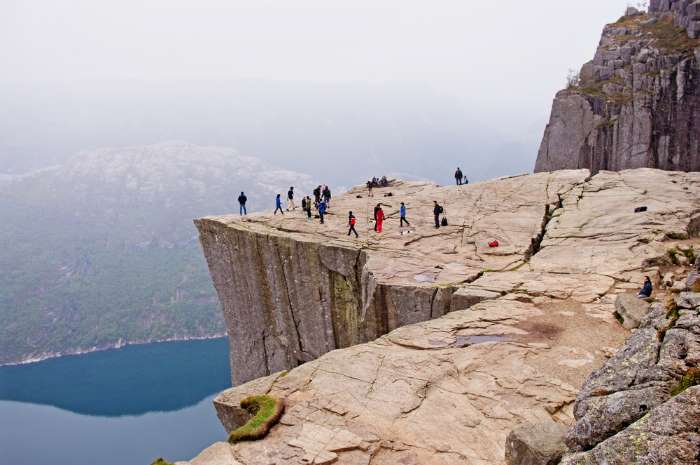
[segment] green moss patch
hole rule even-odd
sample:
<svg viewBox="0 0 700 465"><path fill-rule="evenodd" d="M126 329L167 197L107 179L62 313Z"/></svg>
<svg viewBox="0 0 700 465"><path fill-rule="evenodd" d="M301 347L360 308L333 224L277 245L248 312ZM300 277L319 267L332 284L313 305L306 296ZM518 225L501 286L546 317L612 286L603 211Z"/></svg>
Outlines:
<svg viewBox="0 0 700 465"><path fill-rule="evenodd" d="M690 368L686 373L681 379L678 385L671 391L671 395L675 396L683 392L689 388L695 386L700 385L700 368Z"/></svg>
<svg viewBox="0 0 700 465"><path fill-rule="evenodd" d="M271 429L280 419L284 411L284 402L280 399L265 395L253 396L243 399L240 404L242 408L251 414L252 418L244 425L230 433L228 441L232 443L262 439L268 434Z"/></svg>
<svg viewBox="0 0 700 465"><path fill-rule="evenodd" d="M700 40L689 38L686 30L675 25L672 18L669 17L660 19L652 24L643 26L641 30L652 35L656 41L656 45L661 49L667 52L683 54L691 54L700 44Z"/></svg>

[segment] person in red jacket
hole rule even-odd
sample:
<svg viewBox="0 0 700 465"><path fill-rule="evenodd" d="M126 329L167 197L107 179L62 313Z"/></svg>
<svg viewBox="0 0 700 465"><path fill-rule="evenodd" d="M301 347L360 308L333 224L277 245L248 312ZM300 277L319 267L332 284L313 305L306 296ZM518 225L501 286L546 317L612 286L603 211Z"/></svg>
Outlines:
<svg viewBox="0 0 700 465"><path fill-rule="evenodd" d="M376 229L378 233L381 233L384 219L385 218L383 210L380 204L377 205L376 216Z"/></svg>
<svg viewBox="0 0 700 465"><path fill-rule="evenodd" d="M349 214L348 222L349 228L347 235L350 236L352 232L353 233L354 233L357 239L359 236L355 228L356 222L356 217L354 216L352 211L350 211Z"/></svg>

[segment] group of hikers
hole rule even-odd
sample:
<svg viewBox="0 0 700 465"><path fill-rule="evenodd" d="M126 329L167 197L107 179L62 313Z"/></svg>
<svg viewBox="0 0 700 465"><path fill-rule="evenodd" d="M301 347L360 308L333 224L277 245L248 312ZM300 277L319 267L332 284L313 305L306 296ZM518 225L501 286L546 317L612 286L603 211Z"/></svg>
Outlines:
<svg viewBox="0 0 700 465"><path fill-rule="evenodd" d="M313 199L309 196L303 196L301 202L301 208L311 222L313 218L312 209L315 209L321 224L325 224L324 218L329 208L332 196L330 188L326 185L319 185L312 191ZM444 214L444 208L435 200L433 207L434 225L436 229L449 224ZM386 216L380 202L374 208L373 218L374 222L374 231L381 234ZM369 197L373 197L373 188L378 187L387 187L391 184L385 175L380 178L375 177L367 182ZM294 187L292 185L287 192L287 202L286 211L288 212L296 210L295 195ZM360 237L356 229L357 219L351 210L348 215L348 236L355 233L355 237ZM407 218L407 206L401 201L399 210L400 220L400 228L411 226ZM246 203L248 199L244 192L241 192L238 198L240 216L247 215ZM281 194L276 194L274 216L278 213L284 215L283 203ZM464 182L469 183L459 167L454 175L459 186Z"/></svg>
<svg viewBox="0 0 700 465"><path fill-rule="evenodd" d="M374 177L370 180L367 181L368 196L373 198L373 189L380 187L389 187L389 180L385 175L380 178Z"/></svg>

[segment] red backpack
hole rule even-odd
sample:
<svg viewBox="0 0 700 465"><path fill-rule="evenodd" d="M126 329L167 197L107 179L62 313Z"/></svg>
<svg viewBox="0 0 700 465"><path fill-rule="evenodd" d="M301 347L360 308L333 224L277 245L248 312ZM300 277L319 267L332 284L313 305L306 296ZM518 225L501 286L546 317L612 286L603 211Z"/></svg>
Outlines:
<svg viewBox="0 0 700 465"><path fill-rule="evenodd" d="M488 247L495 248L500 246L498 245L500 245L498 240L494 240L488 244L490 246Z"/></svg>
<svg viewBox="0 0 700 465"><path fill-rule="evenodd" d="M350 225L354 226L356 223L356 219L353 215L353 217L351 217L349 222L350 224Z"/></svg>

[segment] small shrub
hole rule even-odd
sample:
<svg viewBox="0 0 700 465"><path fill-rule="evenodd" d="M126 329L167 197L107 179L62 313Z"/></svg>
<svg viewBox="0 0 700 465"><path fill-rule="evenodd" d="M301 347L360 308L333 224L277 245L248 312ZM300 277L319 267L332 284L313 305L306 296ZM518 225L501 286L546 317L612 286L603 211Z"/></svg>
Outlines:
<svg viewBox="0 0 700 465"><path fill-rule="evenodd" d="M669 297L666 303L666 319L669 320L668 324L661 328L657 332L657 339L661 342L663 342L668 331L670 329L674 327L680 317L679 308L673 296L669 296Z"/></svg>
<svg viewBox="0 0 700 465"><path fill-rule="evenodd" d="M681 251L691 264L695 262L697 256L693 246L692 245L687 249L681 250Z"/></svg>
<svg viewBox="0 0 700 465"><path fill-rule="evenodd" d="M248 422L239 428L231 432L228 439L229 443L235 443L241 441L257 440L266 436L274 425L278 422L282 415L284 410L284 402L280 399L265 395L253 396L243 399L240 404L242 408L249 412L253 416Z"/></svg>
<svg viewBox="0 0 700 465"><path fill-rule="evenodd" d="M169 462L162 458L159 458L154 461L153 461L151 465L171 465L173 464Z"/></svg>
<svg viewBox="0 0 700 465"><path fill-rule="evenodd" d="M681 379L679 383L676 387L672 389L671 394L673 396L680 394L689 388L700 384L700 368L690 368L686 373Z"/></svg>
<svg viewBox="0 0 700 465"><path fill-rule="evenodd" d="M670 249L666 252L672 264L673 264L679 267L680 263L677 256L679 252L678 251L675 247Z"/></svg>

